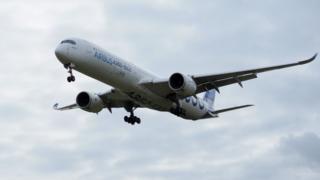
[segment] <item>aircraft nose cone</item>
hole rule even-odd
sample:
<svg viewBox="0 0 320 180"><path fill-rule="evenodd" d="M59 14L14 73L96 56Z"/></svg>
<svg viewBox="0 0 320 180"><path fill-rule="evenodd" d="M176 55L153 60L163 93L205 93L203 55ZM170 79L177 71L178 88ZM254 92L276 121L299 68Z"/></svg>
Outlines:
<svg viewBox="0 0 320 180"><path fill-rule="evenodd" d="M67 64L66 60L67 52L65 48L60 46L60 44L55 50L55 54L59 61L65 64L66 62Z"/></svg>
<svg viewBox="0 0 320 180"><path fill-rule="evenodd" d="M58 46L55 50L55 55L59 58L60 55L61 57L64 53L63 48L60 46Z"/></svg>

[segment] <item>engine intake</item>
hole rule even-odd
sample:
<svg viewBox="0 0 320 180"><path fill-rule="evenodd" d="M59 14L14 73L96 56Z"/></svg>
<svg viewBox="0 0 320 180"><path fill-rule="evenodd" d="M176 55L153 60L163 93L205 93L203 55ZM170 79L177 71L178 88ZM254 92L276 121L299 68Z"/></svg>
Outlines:
<svg viewBox="0 0 320 180"><path fill-rule="evenodd" d="M79 107L83 110L87 111L88 112L97 113L101 111L104 107L104 104L101 98L97 95L92 93L84 92L80 92L77 96L76 98L76 102Z"/></svg>
<svg viewBox="0 0 320 180"><path fill-rule="evenodd" d="M185 97L191 96L195 94L197 89L197 86L193 79L189 76L184 75L180 73L175 73L169 77L169 86L171 90L175 92L178 96Z"/></svg>

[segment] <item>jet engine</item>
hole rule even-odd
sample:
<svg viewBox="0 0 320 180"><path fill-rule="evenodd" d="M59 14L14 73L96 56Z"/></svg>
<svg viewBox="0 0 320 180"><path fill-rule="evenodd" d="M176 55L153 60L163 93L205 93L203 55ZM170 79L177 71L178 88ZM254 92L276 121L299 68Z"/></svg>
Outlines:
<svg viewBox="0 0 320 180"><path fill-rule="evenodd" d="M185 97L191 96L195 94L197 89L197 86L193 79L189 76L184 75L180 73L175 73L169 77L169 86L171 90L175 92L178 96Z"/></svg>
<svg viewBox="0 0 320 180"><path fill-rule="evenodd" d="M83 110L88 112L97 113L101 111L105 106L102 100L98 95L86 92L81 92L77 95L76 100L76 102L79 107Z"/></svg>

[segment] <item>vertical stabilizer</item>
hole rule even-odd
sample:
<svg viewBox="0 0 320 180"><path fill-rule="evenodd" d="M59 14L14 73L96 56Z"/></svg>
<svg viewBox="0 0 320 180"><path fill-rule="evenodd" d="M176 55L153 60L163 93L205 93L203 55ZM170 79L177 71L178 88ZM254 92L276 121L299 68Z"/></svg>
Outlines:
<svg viewBox="0 0 320 180"><path fill-rule="evenodd" d="M215 92L216 94L215 90L211 90L207 91L204 95L203 100L208 105L209 109L213 110L213 107L215 99Z"/></svg>

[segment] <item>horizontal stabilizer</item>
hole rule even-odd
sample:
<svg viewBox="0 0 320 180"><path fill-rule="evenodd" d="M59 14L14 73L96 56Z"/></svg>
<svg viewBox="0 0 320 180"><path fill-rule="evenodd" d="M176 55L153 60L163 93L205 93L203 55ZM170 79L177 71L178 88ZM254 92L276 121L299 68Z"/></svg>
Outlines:
<svg viewBox="0 0 320 180"><path fill-rule="evenodd" d="M224 109L218 110L216 110L211 113L216 114L217 114L229 111L240 109L250 107L254 105L241 105L243 106L238 106Z"/></svg>

